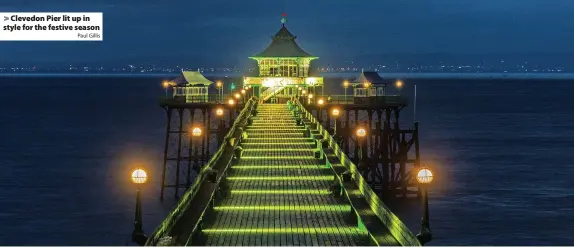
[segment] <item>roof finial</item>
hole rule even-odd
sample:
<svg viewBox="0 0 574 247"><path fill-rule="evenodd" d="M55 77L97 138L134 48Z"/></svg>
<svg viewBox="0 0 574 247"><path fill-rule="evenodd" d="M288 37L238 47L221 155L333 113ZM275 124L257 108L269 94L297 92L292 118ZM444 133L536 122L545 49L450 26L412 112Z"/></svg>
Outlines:
<svg viewBox="0 0 574 247"><path fill-rule="evenodd" d="M285 25L285 24L287 20L286 18L287 14L285 13L283 13L282 16L281 22L284 27Z"/></svg>

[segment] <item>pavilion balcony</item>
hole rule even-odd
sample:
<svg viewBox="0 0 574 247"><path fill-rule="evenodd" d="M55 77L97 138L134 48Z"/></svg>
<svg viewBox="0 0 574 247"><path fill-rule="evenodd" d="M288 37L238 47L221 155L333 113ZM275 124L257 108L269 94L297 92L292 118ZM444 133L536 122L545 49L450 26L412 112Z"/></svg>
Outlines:
<svg viewBox="0 0 574 247"><path fill-rule="evenodd" d="M389 95L367 96L341 95L318 95L311 100L304 96L299 96L299 100L305 104L316 104L319 99L322 99L326 105L339 105L343 104L347 105L366 106L392 106L403 107L408 105L408 98L404 96L398 95Z"/></svg>
<svg viewBox="0 0 574 247"><path fill-rule="evenodd" d="M243 95L239 98L237 98L233 95L227 94L222 95L218 94L207 94L203 95L172 95L162 96L158 99L161 106L174 105L179 105L202 104L212 104L219 105L224 104L228 105L230 99L233 100L233 105L243 105L248 99L249 95Z"/></svg>

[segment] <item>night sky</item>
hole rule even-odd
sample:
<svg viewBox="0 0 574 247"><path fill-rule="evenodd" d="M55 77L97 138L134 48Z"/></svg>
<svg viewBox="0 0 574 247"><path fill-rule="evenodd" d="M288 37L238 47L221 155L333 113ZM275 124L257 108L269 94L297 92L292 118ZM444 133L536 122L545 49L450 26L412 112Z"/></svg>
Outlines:
<svg viewBox="0 0 574 247"><path fill-rule="evenodd" d="M192 61L213 60L239 61L264 49L270 43L270 38L280 27L280 19L283 12L288 14L287 28L298 37L298 41L305 50L320 57L335 53L342 56L351 56L355 54L402 53L415 53L482 54L506 52L517 53L574 53L572 42L574 38L574 0L407 0L364 0L356 1L340 0L320 1L298 0L233 0L163 0L98 0L1 0L0 4L1 12L28 12L104 12L104 42L0 42L1 62L12 61L28 61L49 62L75 61L98 62L132 60L144 58L173 58Z"/></svg>

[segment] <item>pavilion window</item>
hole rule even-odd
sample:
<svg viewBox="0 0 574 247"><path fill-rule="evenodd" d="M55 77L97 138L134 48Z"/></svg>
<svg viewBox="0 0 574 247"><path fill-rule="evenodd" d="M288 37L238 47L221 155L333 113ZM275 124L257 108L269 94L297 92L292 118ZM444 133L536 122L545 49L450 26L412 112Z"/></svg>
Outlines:
<svg viewBox="0 0 574 247"><path fill-rule="evenodd" d="M378 87L377 90L377 96L384 96L385 94L385 87Z"/></svg>

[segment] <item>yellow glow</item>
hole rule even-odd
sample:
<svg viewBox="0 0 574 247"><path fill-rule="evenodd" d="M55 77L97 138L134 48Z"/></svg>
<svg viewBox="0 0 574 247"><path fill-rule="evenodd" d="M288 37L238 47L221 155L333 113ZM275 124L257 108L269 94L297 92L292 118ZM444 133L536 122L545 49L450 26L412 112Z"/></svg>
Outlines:
<svg viewBox="0 0 574 247"><path fill-rule="evenodd" d="M336 117L339 116L340 112L340 110L336 108L332 109L332 115Z"/></svg>
<svg viewBox="0 0 574 247"><path fill-rule="evenodd" d="M197 127L196 127L194 128L193 128L192 132L192 136L196 137L201 136L202 132L201 128Z"/></svg>
<svg viewBox="0 0 574 247"><path fill-rule="evenodd" d="M238 99L242 96L238 93L236 93L235 96L236 99Z"/></svg>
<svg viewBox="0 0 574 247"><path fill-rule="evenodd" d="M303 89L300 87L297 89L300 91Z"/></svg>
<svg viewBox="0 0 574 247"><path fill-rule="evenodd" d="M304 95L308 92L306 90L302 90L302 94Z"/></svg>
<svg viewBox="0 0 574 247"><path fill-rule="evenodd" d="M216 87L221 88L223 84L221 81L217 81L216 83Z"/></svg>
<svg viewBox="0 0 574 247"><path fill-rule="evenodd" d="M241 91L242 94L245 94L246 92L245 88L244 90L243 88Z"/></svg>
<svg viewBox="0 0 574 247"><path fill-rule="evenodd" d="M222 108L218 108L216 111L216 115L218 116L222 116L223 114L223 109Z"/></svg>
<svg viewBox="0 0 574 247"><path fill-rule="evenodd" d="M133 183L140 184L142 184L146 182L147 180L147 173L142 169L136 169L132 172L131 177L131 179Z"/></svg>
<svg viewBox="0 0 574 247"><path fill-rule="evenodd" d="M418 171L417 176L416 178L419 183L423 184L427 184L431 183L433 179L433 175L430 169L423 167Z"/></svg>
<svg viewBox="0 0 574 247"><path fill-rule="evenodd" d="M165 88L169 87L170 83L169 85L169 82L165 81L163 83L163 87Z"/></svg>
<svg viewBox="0 0 574 247"><path fill-rule="evenodd" d="M229 99L228 102L229 105L234 105L235 103L236 102L232 99Z"/></svg>
<svg viewBox="0 0 574 247"><path fill-rule="evenodd" d="M319 105L323 105L324 104L324 100L323 99L319 99L318 102Z"/></svg>
<svg viewBox="0 0 574 247"><path fill-rule="evenodd" d="M358 128L356 132L356 134L358 137L362 137L366 136L366 130L363 128Z"/></svg>
<svg viewBox="0 0 574 247"><path fill-rule="evenodd" d="M403 84L404 83L400 80L397 80L395 84L396 87L398 88L402 88Z"/></svg>
<svg viewBox="0 0 574 247"><path fill-rule="evenodd" d="M309 94L308 97L310 99L314 98L313 97L313 94Z"/></svg>
<svg viewBox="0 0 574 247"><path fill-rule="evenodd" d="M305 78L305 83L308 85L314 85L318 83L318 82L317 78L307 77L309 78Z"/></svg>
<svg viewBox="0 0 574 247"><path fill-rule="evenodd" d="M368 82L364 82L363 85L366 89L367 88L370 86L370 82L366 81Z"/></svg>
<svg viewBox="0 0 574 247"><path fill-rule="evenodd" d="M349 81L345 80L343 83L344 88L348 88L350 85Z"/></svg>

